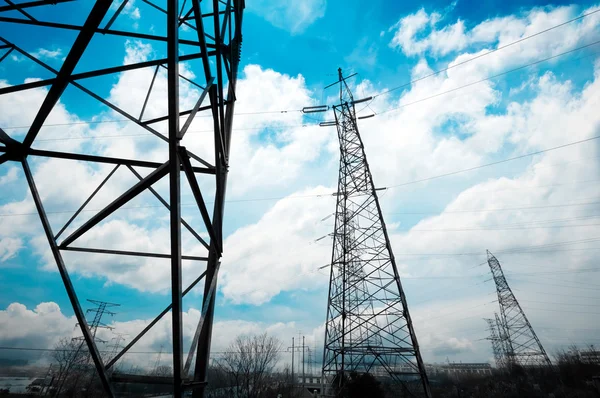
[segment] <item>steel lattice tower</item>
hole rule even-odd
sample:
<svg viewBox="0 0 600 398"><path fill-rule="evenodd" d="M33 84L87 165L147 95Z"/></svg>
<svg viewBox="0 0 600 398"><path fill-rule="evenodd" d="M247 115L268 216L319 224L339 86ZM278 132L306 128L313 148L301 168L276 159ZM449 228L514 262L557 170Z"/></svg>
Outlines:
<svg viewBox="0 0 600 398"><path fill-rule="evenodd" d="M495 319L488 318L484 320L488 323L488 330L490 334L487 339L491 341L496 367L500 370L506 370L505 357L504 340L500 337L499 330L503 327L497 314L495 314Z"/></svg>
<svg viewBox="0 0 600 398"><path fill-rule="evenodd" d="M356 120L355 101L340 68L339 71L340 104L333 106L337 128L340 147L340 163L327 314L326 323L323 368L323 378L329 383L336 381L338 390L343 388L344 376L350 372L367 373L385 377L401 385L403 396L430 396L428 381L389 240Z"/></svg>
<svg viewBox="0 0 600 398"><path fill-rule="evenodd" d="M139 19L139 29L123 16L129 1L98 0L91 2L75 2L71 0L42 0L15 3L8 1L0 7L0 63L6 63L13 55L24 61L18 68L36 67L44 78L0 87L0 96L44 88L43 99L26 131L17 133L0 124L0 165L13 163L22 169L52 255L100 381L107 396L115 397L115 383L171 384L174 397L182 397L186 390L193 390L193 397L202 397L206 386L217 281L223 244L222 227L238 69L241 49L244 0L167 0L159 4L149 0L135 4L152 17ZM166 259L169 263L171 295L169 305L156 310L157 316L113 358L102 358L72 282L65 251L99 255ZM74 152L69 146L40 149L39 134L52 125L48 122L52 112L59 108L65 91L72 91L114 117L112 121L133 126L155 142L161 151L154 158L144 149L128 158L112 153L102 153L85 146ZM142 193L148 197L153 196L168 212L169 249L162 253L138 251L132 244L121 250L91 247L80 239ZM38 191L37 177L29 164L48 159L82 163L96 171L108 164L114 168L64 224L53 226L49 219L43 194ZM170 318L173 356L173 375L168 377L129 375L111 371L122 357L168 313ZM122 73L134 72L139 76L148 76L146 100L130 95L139 102L136 109L126 109L112 98L107 89ZM28 37L63 37L72 34L73 41L60 64L47 62L26 46ZM184 358L182 307L182 298L200 283L203 290L202 298L195 302L202 312L188 351ZM127 173L137 180L99 211L85 208L116 172ZM129 42L154 45L156 49L147 59L106 65L115 60L101 55ZM213 132L204 138L202 148L209 148L202 157L184 146L189 139L186 135L195 117L208 117ZM188 186L198 210L197 222L186 222L181 213L181 183ZM199 262L205 270L194 275L188 287L182 284L182 260ZM204 251L199 255L182 254L182 228L186 229ZM150 110L146 107L152 94L159 95L162 107ZM168 183L168 191L162 195L153 186L163 179ZM185 86L193 105L184 105L179 89ZM154 84L158 73L166 75L163 91ZM186 77L184 70L193 70L195 77ZM86 220L80 213L85 210L89 216ZM83 187L71 186L75 193Z"/></svg>
<svg viewBox="0 0 600 398"><path fill-rule="evenodd" d="M531 367L552 366L550 360L520 305L509 286L499 262L496 257L487 251L488 262L496 287L500 309L499 336L502 340L505 352L505 364L509 369L516 364L523 367Z"/></svg>

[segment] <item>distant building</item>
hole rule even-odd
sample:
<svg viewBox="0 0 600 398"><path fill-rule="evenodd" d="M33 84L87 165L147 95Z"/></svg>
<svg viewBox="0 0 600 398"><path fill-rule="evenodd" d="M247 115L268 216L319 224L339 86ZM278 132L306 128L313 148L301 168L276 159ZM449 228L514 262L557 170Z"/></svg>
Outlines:
<svg viewBox="0 0 600 398"><path fill-rule="evenodd" d="M297 386L302 390L300 394L300 398L309 398L317 396L321 391L322 386L321 383L322 379L321 376L308 376L308 375L303 378L302 376L298 376L297 381Z"/></svg>
<svg viewBox="0 0 600 398"><path fill-rule="evenodd" d="M576 360L582 363L587 364L600 365L600 351L592 348L591 349L577 350L572 350L568 352L568 356L569 356L571 360Z"/></svg>
<svg viewBox="0 0 600 398"><path fill-rule="evenodd" d="M492 366L488 363L450 363L448 364L430 364L426 365L427 370L429 375L432 376L446 375L454 377L482 377L492 375Z"/></svg>
<svg viewBox="0 0 600 398"><path fill-rule="evenodd" d="M584 351L580 351L579 354L580 358L583 363L589 364L600 365L600 351L598 350L586 350Z"/></svg>

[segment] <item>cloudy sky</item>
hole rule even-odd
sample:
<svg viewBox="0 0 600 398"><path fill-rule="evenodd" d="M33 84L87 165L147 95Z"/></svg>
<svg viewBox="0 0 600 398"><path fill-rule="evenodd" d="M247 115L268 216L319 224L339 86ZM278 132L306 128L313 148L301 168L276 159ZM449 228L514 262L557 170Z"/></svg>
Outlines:
<svg viewBox="0 0 600 398"><path fill-rule="evenodd" d="M498 257L513 289L546 350L551 354L571 344L600 344L598 256L600 252L600 153L600 43L600 4L586 1L576 3L506 2L429 1L411 4L405 2L320 0L296 2L247 1L226 210L225 243L214 326L213 351L222 351L237 334L268 331L289 345L300 332L321 358L328 284L327 264L332 254L330 234L339 156L335 128L317 126L334 115L302 115L299 108L335 102L335 89L323 89L336 79L337 67L357 76L350 82L356 98L375 97L359 113L376 117L358 121L376 186L380 188L382 208L425 362L492 360L484 320L499 309L486 260L486 248ZM0 165L0 346L48 348L63 336L76 335L75 318L44 238L21 168L10 162ZM169 302L169 270L166 261L64 254L79 297L120 303L108 324L131 338ZM38 137L35 147L135 158L163 159L164 144L71 87L67 89ZM168 214L150 195L136 199L81 239L92 247L168 252ZM111 170L73 161L34 160L31 165L52 224L56 232ZM158 58L166 49L153 42L97 37L76 70L81 71ZM154 70L149 69L90 80L88 86L128 112L139 113ZM0 35L58 69L75 37L69 31L49 36L44 27L23 31L3 23ZM0 97L0 126L15 139L22 140L47 90L40 88ZM113 26L117 29L161 33L162 15L140 1L131 1ZM52 76L14 52L0 63L0 87ZM87 208L98 209L135 182L135 177L120 169ZM210 153L209 118L196 118L184 143L201 155ZM170 351L168 318L138 344L136 351ZM160 70L145 115L159 115L166 110L166 74ZM193 293L184 300L187 342L198 319L201 296ZM191 108L198 94L191 85L182 85L182 107ZM182 193L183 216L198 221L189 192ZM184 234L184 254L204 255L192 237ZM190 281L204 265L184 262L184 280ZM154 354L131 354L124 359L144 365L153 361ZM90 5L75 4L76 11L63 18L83 19ZM190 66L181 71L192 80L203 72ZM31 11L36 18L57 19L57 14Z"/></svg>

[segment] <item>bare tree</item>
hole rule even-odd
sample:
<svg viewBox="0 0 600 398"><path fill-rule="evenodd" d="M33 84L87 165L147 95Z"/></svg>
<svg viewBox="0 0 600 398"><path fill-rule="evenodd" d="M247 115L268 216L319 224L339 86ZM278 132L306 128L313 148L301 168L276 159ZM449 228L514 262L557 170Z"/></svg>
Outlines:
<svg viewBox="0 0 600 398"><path fill-rule="evenodd" d="M229 379L230 388L235 392L235 396L241 398L261 398L266 396L270 386L274 370L279 360L279 352L282 346L281 342L276 338L263 333L259 335L239 335L229 347L221 360L219 360L219 365L227 375Z"/></svg>
<svg viewBox="0 0 600 398"><path fill-rule="evenodd" d="M80 376L81 365L85 362L87 352L81 341L65 338L61 338L50 355L57 368L57 374L53 381L53 393L57 395L64 391L76 391Z"/></svg>

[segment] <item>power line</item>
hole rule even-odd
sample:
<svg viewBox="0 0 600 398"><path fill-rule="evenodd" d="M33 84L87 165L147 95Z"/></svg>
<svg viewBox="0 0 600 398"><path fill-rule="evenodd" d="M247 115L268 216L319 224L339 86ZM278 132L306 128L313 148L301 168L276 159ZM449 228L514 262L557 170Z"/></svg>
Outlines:
<svg viewBox="0 0 600 398"><path fill-rule="evenodd" d="M510 74L553 59L587 48L599 44L600 40L594 42L548 57L512 69L466 84L426 97L378 112L380 114L391 112L432 99L472 86Z"/></svg>
<svg viewBox="0 0 600 398"><path fill-rule="evenodd" d="M386 213L392 215L414 215L437 214L441 213L448 214L473 213L486 212L508 211L519 210L524 210L543 209L565 207L582 206L595 205L600 204L600 202L585 202L581 203L570 203L549 205L531 206L514 207L500 208L482 209L474 210L460 210L448 211L442 210L434 212L398 212Z"/></svg>
<svg viewBox="0 0 600 398"><path fill-rule="evenodd" d="M555 286L563 288L567 287L577 289L592 290L596 292L598 291L598 288L585 287L579 286L568 286L564 284L558 284L544 283L537 281L536 281L535 285L540 285ZM511 279L527 283L531 283L531 281L519 279L522 278L531 278L526 276L522 276L519 278L511 278Z"/></svg>
<svg viewBox="0 0 600 398"><path fill-rule="evenodd" d="M551 27L528 36L523 37L515 41L488 51L488 52L478 55L461 62L449 66L431 73L427 75L413 80L407 83L394 87L383 92L372 96L374 98L381 96L396 90L410 86L418 82L437 75L441 73L489 55L527 40L563 26L596 13L600 11L599 9L581 15L557 25Z"/></svg>
<svg viewBox="0 0 600 398"><path fill-rule="evenodd" d="M543 229L566 228L576 228L589 227L600 226L597 222L593 224L583 224L561 225L539 226L508 227L504 228L458 228L436 229L412 229L406 232L465 232L488 231L501 231L520 230Z"/></svg>
<svg viewBox="0 0 600 398"><path fill-rule="evenodd" d="M375 98L408 86L454 68L458 67L512 46L543 34L576 21L596 13L600 10L595 10L571 19L559 24L527 36L521 38L515 41L491 50L485 53L481 54L439 70L427 75L371 96ZM117 119L113 120L94 120L64 123L47 124L43 127L49 127L75 125L111 123L132 122L130 119ZM284 109L280 110L270 110L247 112L239 112L234 115L282 114L297 112L302 112L302 109ZM580 47L537 62L536 63L542 62L598 43L598 42L589 45ZM4 128L6 130L28 128L31 126L11 126ZM196 117L213 117L209 115L196 115ZM382 113L387 112L391 110L379 112ZM207 132L212 132L212 130L207 130ZM512 72L508 71L503 74ZM233 129L236 130L244 130L242 129ZM528 66L534 65L530 63Z"/></svg>
<svg viewBox="0 0 600 398"><path fill-rule="evenodd" d="M71 137L64 137L41 139L36 139L36 142L66 141L73 140L105 139L139 137L156 138L153 135L145 133L141 133L137 134L128 134L106 135L85 136ZM308 124L288 125L278 125L270 127L279 129L288 128L301 128L318 126L318 124L312 123L306 123ZM261 130L265 127L249 127L245 128L233 128L232 131L257 130ZM215 130L196 130L194 131L188 131L187 134L213 133ZM51 126L59 126L62 124L57 124L55 125L48 125ZM11 127L5 129L16 128L20 128L18 127ZM25 125L21 128L27 128Z"/></svg>
<svg viewBox="0 0 600 398"><path fill-rule="evenodd" d="M580 140L541 150L497 161L485 164L463 169L458 170L441 174L420 179L380 188L378 189L387 189L400 187L414 184L463 173L508 162L529 157L548 152L583 143L598 139L600 135L595 136Z"/></svg>
<svg viewBox="0 0 600 398"><path fill-rule="evenodd" d="M566 310L550 309L534 307L529 307L528 309L532 310L547 311L563 313L570 313L585 314L589 314L600 315L600 312L596 312L578 311Z"/></svg>
<svg viewBox="0 0 600 398"><path fill-rule="evenodd" d="M596 304L589 304L573 303L569 303L551 302L532 300L519 300L522 302L529 302L546 304L559 305L581 306L596 307L600 307L600 305Z"/></svg>
<svg viewBox="0 0 600 398"><path fill-rule="evenodd" d="M573 295L569 295L561 294L553 292L552 293L535 291L527 290L528 293L532 293L546 295L559 296L576 298L593 299L597 299L598 297L585 296ZM520 291L520 289L514 289Z"/></svg>
<svg viewBox="0 0 600 398"><path fill-rule="evenodd" d="M577 241L545 245L527 246L516 248L495 251L498 253L509 254L526 253L524 254L537 253L554 252L573 251L600 250L600 247L585 248L577 249L555 249L545 250L546 247L551 247L570 244L594 242L600 240L600 238L596 238L592 240ZM401 253L395 255L397 256L443 257L480 256L486 255L479 252L466 252L462 253Z"/></svg>

